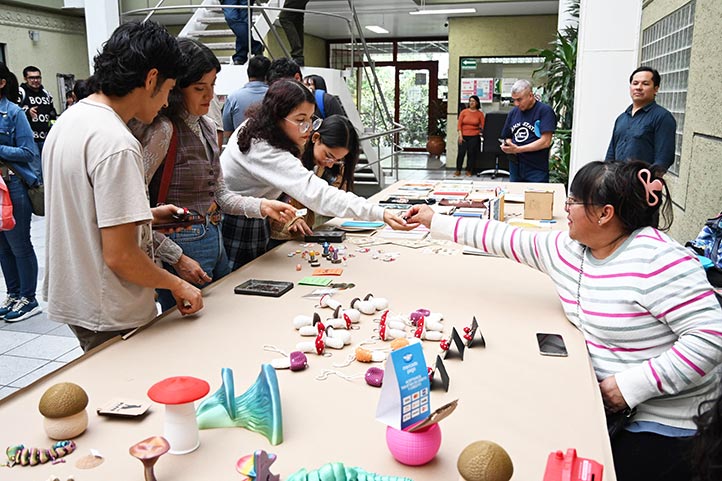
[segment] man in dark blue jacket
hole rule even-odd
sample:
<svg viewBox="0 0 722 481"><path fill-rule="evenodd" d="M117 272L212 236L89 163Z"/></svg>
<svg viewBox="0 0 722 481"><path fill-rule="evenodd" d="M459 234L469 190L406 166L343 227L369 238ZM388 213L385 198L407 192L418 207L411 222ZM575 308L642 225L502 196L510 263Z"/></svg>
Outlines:
<svg viewBox="0 0 722 481"><path fill-rule="evenodd" d="M612 136L605 159L610 160L641 160L666 170L674 163L675 155L675 147L676 121L670 112L656 103L655 98L660 86L660 75L657 70L642 65L630 75L630 94L633 103L616 119Z"/></svg>

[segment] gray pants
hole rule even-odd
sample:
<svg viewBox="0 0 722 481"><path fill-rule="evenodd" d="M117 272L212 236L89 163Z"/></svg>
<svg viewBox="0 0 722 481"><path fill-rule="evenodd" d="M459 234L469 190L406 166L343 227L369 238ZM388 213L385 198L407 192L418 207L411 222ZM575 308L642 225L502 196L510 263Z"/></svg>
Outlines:
<svg viewBox="0 0 722 481"><path fill-rule="evenodd" d="M77 338L83 351L86 352L100 345L113 338L124 335L133 330L134 329L129 329L117 331L94 331L77 326L71 325L68 326Z"/></svg>
<svg viewBox="0 0 722 481"><path fill-rule="evenodd" d="M289 42L292 57L300 66L304 66L304 13L282 11L280 15L279 20ZM284 4L284 8L304 9L310 0L287 0Z"/></svg>

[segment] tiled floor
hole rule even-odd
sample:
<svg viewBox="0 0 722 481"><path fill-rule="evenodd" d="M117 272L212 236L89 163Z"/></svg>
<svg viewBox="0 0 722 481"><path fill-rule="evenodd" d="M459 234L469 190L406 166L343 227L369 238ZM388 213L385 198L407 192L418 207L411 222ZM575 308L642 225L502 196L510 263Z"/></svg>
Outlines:
<svg viewBox="0 0 722 481"><path fill-rule="evenodd" d="M82 352L76 339L66 325L48 320L46 312L48 305L39 299L44 312L27 320L11 324L0 320L0 399L25 386L80 356ZM453 170L446 170L445 157L435 158L423 153L399 155L398 165L398 180L441 180L453 177ZM33 217L31 233L40 268L39 276L42 280L45 262L45 222L43 218ZM391 160L381 163L387 175L386 186L394 183L397 179ZM5 298L5 283L0 281L0 300ZM507 177L497 177L495 181L506 181ZM486 176L476 180L492 180ZM41 280L38 281L38 292L40 292Z"/></svg>
<svg viewBox="0 0 722 481"><path fill-rule="evenodd" d="M26 320L15 323L0 322L0 398L4 397L62 366L66 363L80 356L82 352L75 337L66 325L47 320L47 304L38 298L43 309L42 313ZM45 262L45 222L43 218L33 216L31 227L31 234L39 265L38 294L40 291ZM5 299L5 282L0 282L0 298Z"/></svg>

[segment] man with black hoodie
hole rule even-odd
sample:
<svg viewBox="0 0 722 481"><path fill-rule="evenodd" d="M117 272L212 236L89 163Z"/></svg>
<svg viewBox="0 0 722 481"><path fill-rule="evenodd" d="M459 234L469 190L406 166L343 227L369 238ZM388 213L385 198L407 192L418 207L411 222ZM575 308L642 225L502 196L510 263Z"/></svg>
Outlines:
<svg viewBox="0 0 722 481"><path fill-rule="evenodd" d="M42 75L40 69L34 66L28 66L23 69L23 75L25 82L20 85L20 107L25 111L31 126L38 151L42 156L42 151L44 143L51 126L51 122L57 118L57 113L54 107L52 95L42 86ZM41 172L40 164L32 166L40 177Z"/></svg>

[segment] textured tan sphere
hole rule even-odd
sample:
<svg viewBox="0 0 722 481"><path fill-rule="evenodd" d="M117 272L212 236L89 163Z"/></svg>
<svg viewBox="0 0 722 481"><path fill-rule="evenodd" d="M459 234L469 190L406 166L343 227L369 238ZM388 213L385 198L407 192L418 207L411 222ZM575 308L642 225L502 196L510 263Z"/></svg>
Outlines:
<svg viewBox="0 0 722 481"><path fill-rule="evenodd" d="M477 441L467 446L460 455L457 462L457 468L462 477L467 481L509 481L513 474L513 464L508 454L502 447L495 443L490 441Z"/></svg>
<svg viewBox="0 0 722 481"><path fill-rule="evenodd" d="M60 418L76 414L84 410L88 403L88 397L85 391L79 386L73 383L66 382L56 384L47 389L39 401L39 410L42 415L49 418Z"/></svg>

